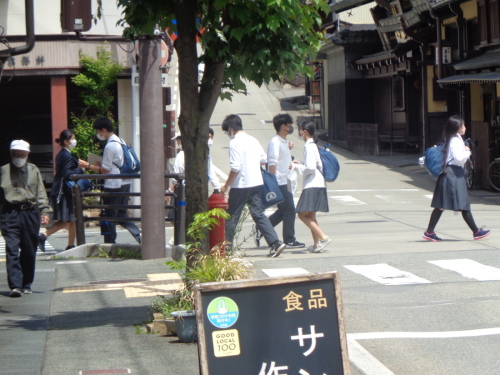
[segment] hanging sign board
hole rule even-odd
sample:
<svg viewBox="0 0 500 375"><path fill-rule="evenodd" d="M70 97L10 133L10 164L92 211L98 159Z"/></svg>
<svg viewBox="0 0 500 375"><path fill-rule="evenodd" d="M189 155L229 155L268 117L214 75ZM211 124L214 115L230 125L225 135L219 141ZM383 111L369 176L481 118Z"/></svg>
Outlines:
<svg viewBox="0 0 500 375"><path fill-rule="evenodd" d="M132 86L137 87L139 86L139 73L133 73L131 76L132 82ZM168 82L168 74L162 73L161 77L162 87L169 87Z"/></svg>
<svg viewBox="0 0 500 375"><path fill-rule="evenodd" d="M195 298L200 366L202 375L264 375L274 374L301 375L350 375L345 331L343 321L340 281L337 272L329 272L296 276L200 284L195 287Z"/></svg>

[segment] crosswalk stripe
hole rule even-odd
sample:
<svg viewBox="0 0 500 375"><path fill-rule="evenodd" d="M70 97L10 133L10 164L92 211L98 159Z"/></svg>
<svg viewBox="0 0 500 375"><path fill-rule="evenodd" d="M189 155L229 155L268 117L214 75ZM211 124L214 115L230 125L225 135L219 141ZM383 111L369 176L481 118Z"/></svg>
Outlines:
<svg viewBox="0 0 500 375"><path fill-rule="evenodd" d="M0 237L0 255L5 255L5 241L3 237L1 235ZM46 248L46 253L55 253L55 249L47 240L45 248ZM38 251L37 250L37 254L45 254Z"/></svg>
<svg viewBox="0 0 500 375"><path fill-rule="evenodd" d="M286 268L282 269L262 269L262 270L267 276L272 277L288 276L293 275L307 274L310 272L302 268Z"/></svg>
<svg viewBox="0 0 500 375"><path fill-rule="evenodd" d="M365 205L368 204L355 198L351 196L330 196L330 198L340 201L342 204L349 205Z"/></svg>
<svg viewBox="0 0 500 375"><path fill-rule="evenodd" d="M425 195L423 196L430 199L434 198L433 197L432 193L431 195Z"/></svg>
<svg viewBox="0 0 500 375"><path fill-rule="evenodd" d="M431 283L431 282L406 271L402 271L387 264L373 264L371 265L344 265L344 267L352 271L370 279L381 284L388 285L422 284Z"/></svg>
<svg viewBox="0 0 500 375"><path fill-rule="evenodd" d="M493 267L485 265L469 259L451 259L449 260L440 260L428 261L428 262L444 269L450 270L458 273L465 277L481 281L496 281L500 280L500 269Z"/></svg>
<svg viewBox="0 0 500 375"><path fill-rule="evenodd" d="M394 196L390 195L375 195L375 197L389 203L394 204L406 204L410 202L402 200L401 200Z"/></svg>

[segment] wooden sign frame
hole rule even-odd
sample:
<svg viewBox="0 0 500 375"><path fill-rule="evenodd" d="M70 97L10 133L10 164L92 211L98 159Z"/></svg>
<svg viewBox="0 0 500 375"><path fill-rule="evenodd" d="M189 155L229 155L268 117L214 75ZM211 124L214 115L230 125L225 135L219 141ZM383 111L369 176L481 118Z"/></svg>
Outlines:
<svg viewBox="0 0 500 375"><path fill-rule="evenodd" d="M228 291L240 291L245 292L245 289L266 287L293 284L302 284L310 282L325 281L331 280L337 316L336 326L338 330L340 346L340 354L342 365L344 375L350 375L350 368L342 304L341 285L339 276L336 271L329 272L292 276L232 281L198 284L194 287L195 295L195 305L198 335L198 348L200 371L200 375L218 375L209 372L209 358L207 350L207 334L204 326L212 324L208 321L207 310L208 306L204 306L202 300L205 293ZM256 311L257 315L263 311Z"/></svg>

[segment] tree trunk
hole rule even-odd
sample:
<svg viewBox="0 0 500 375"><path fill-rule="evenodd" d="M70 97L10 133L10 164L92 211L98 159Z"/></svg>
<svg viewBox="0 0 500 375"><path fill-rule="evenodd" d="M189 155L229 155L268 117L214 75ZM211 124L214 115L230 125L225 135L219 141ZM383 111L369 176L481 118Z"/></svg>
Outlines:
<svg viewBox="0 0 500 375"><path fill-rule="evenodd" d="M197 6L196 0L184 0L176 2L176 13L178 38L175 43L175 47L178 54L179 68L179 86L181 111L178 121L185 158L186 192L186 227L191 223L195 214L208 211L208 170L207 166L208 146L208 134L209 122L220 93L224 71L224 64L209 60L205 62L205 70L203 83L198 92L198 59L196 45L196 12ZM208 251L208 237L201 248Z"/></svg>

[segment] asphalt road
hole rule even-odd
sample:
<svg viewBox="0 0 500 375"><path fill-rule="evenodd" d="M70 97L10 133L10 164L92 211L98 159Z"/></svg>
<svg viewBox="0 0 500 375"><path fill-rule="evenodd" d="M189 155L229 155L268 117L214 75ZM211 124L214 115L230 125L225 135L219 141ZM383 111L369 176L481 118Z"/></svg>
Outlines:
<svg viewBox="0 0 500 375"><path fill-rule="evenodd" d="M353 375L472 374L500 374L500 360L497 353L500 346L500 274L498 206L500 195L484 191L471 191L472 211L478 225L492 230L492 235L481 241L473 241L472 234L461 217L449 212L444 213L436 229L443 242L431 243L421 239L429 219L433 184L416 164L419 155L363 158L340 149L334 149L342 167L338 181L328 184L330 213L318 215L319 224L333 240L324 253L308 254L296 249L286 251L276 259L265 258L269 250L264 246L256 248L250 236L252 222L247 218L241 234L248 239L242 246L244 256L254 261L257 277L268 277L279 269L283 273L339 271L342 286L343 307ZM212 119L212 125L216 133L211 153L222 180L229 171L227 159L227 145L229 140L217 126L228 113L241 113L246 131L259 139L264 148L274 133L272 125L267 122L280 111L279 103L265 88L250 86L250 96L241 96L219 103ZM312 238L306 227L297 219L296 234L298 240L310 246ZM297 130L290 137L296 145L291 154L301 161L303 142L297 139ZM56 250L65 248L65 234L59 234L48 240ZM121 231L119 241L134 243L128 232ZM87 242L99 242L100 235L88 233L96 239ZM295 196L297 200L300 195L301 180ZM393 166L384 164L399 159Z"/></svg>

